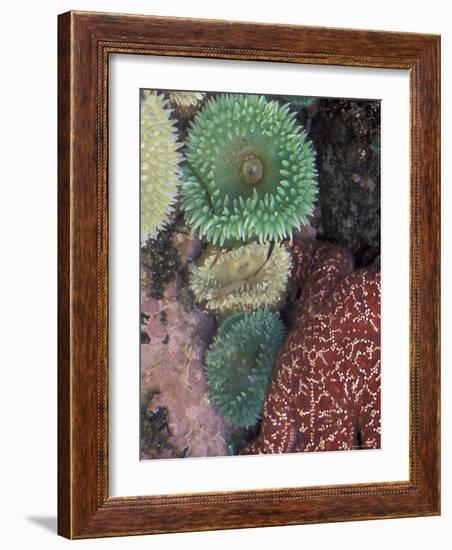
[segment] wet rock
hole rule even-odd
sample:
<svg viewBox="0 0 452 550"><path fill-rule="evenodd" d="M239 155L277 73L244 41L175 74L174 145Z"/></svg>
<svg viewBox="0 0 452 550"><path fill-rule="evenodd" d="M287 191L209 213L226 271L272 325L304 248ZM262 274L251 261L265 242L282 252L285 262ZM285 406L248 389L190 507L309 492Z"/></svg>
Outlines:
<svg viewBox="0 0 452 550"><path fill-rule="evenodd" d="M357 267L369 265L380 252L380 101L359 101L322 99L310 126L310 135L317 153L317 164L319 175L319 199L321 214L321 220L317 236L347 246L352 252Z"/></svg>
<svg viewBox="0 0 452 550"><path fill-rule="evenodd" d="M141 259L142 287L145 291L147 295L157 299L161 299L166 285L175 278L180 264L180 260L178 252L174 245L176 228L173 224L166 230L160 231L154 239L149 239L141 249L140 261Z"/></svg>
<svg viewBox="0 0 452 550"><path fill-rule="evenodd" d="M168 423L168 410L164 407L160 406L153 408L152 404L154 397L160 394L160 390L150 390L143 402L141 408L140 422L141 430L141 449L151 449L156 457L164 454L173 458L184 458L187 452L186 448L181 451L171 443L172 433Z"/></svg>

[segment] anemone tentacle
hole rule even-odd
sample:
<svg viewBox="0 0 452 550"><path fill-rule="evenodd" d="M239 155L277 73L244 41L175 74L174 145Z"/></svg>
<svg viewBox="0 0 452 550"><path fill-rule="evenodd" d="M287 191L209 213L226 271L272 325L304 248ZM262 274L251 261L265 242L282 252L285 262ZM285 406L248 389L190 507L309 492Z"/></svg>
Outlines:
<svg viewBox="0 0 452 550"><path fill-rule="evenodd" d="M186 158L181 194L182 204L187 222L202 236L214 245L229 246L255 239L261 242L280 240L292 235L292 230L306 223L313 210L317 191L314 152L310 141L288 105L266 100L264 96L226 94L207 102L194 119L189 131L186 143Z"/></svg>
<svg viewBox="0 0 452 550"><path fill-rule="evenodd" d="M183 158L179 150L183 144L178 141L177 133L174 120L170 120L171 111L168 107L168 102L163 96L154 91L146 90L142 94L141 113L141 169L140 173L141 189L141 243L145 242L150 237L155 237L159 230L165 226L174 207L177 197L181 174L180 164Z"/></svg>
<svg viewBox="0 0 452 550"><path fill-rule="evenodd" d="M284 337L284 327L277 315L267 310L237 313L227 318L220 326L212 345L207 353L205 367L208 381L209 399L227 421L245 427L254 425L261 415L267 389L276 355Z"/></svg>

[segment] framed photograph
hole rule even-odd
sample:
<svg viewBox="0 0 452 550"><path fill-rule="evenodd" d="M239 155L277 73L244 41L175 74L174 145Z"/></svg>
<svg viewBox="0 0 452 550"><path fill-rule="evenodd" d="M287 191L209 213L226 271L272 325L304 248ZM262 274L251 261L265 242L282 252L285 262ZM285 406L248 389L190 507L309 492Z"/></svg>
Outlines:
<svg viewBox="0 0 452 550"><path fill-rule="evenodd" d="M64 537L77 538L435 515L440 513L439 235L440 221L439 71L440 37L431 35L77 12L59 15L59 176L59 373L59 491L58 530Z"/></svg>

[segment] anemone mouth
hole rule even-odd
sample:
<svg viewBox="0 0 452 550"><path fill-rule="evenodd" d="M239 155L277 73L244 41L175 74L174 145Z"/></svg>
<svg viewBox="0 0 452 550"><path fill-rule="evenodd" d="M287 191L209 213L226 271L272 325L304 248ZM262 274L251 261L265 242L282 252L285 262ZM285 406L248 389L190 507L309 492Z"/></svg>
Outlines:
<svg viewBox="0 0 452 550"><path fill-rule="evenodd" d="M247 155L243 160L240 167L240 177L243 183L250 185L256 185L262 181L264 174L264 164L261 158L255 155Z"/></svg>
<svg viewBox="0 0 452 550"><path fill-rule="evenodd" d="M268 384L277 352L284 338L284 326L276 315L266 310L259 310L254 312L238 313L229 317L221 324L213 343L206 356L206 370L210 400L224 418L230 422L244 427L254 425L261 415Z"/></svg>
<svg viewBox="0 0 452 550"><path fill-rule="evenodd" d="M252 310L263 308L276 309L281 303L285 293L292 263L291 256L284 244L277 243L273 246L268 244L261 244L253 242L228 251L220 250L215 250L208 253L199 266L192 264L190 268L190 287L198 302L205 302L206 309L222 315L241 310Z"/></svg>
<svg viewBox="0 0 452 550"><path fill-rule="evenodd" d="M182 205L187 223L213 245L232 246L255 239L262 243L271 240L282 240L292 235L293 229L307 222L313 210L317 192L314 152L304 130L296 120L288 105L283 105L276 101L268 101L262 96L229 95L225 94L207 102L196 115L189 130L186 142L186 159L181 193Z"/></svg>

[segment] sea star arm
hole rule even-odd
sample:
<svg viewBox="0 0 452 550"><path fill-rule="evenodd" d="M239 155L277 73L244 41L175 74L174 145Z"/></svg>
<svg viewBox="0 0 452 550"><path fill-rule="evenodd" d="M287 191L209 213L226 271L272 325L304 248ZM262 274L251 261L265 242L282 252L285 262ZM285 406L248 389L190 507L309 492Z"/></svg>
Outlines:
<svg viewBox="0 0 452 550"><path fill-rule="evenodd" d="M295 447L296 427L296 412L294 408L293 397L293 393L291 389L292 380L291 369L283 367L275 371L275 375L270 385L267 398L265 402L262 418L262 427L258 436L254 441L243 450L241 454L255 454L286 453L291 451Z"/></svg>
<svg viewBox="0 0 452 550"><path fill-rule="evenodd" d="M282 347L275 368L275 374L267 395L260 432L256 439L244 449L243 454L292 452L365 448L378 448L380 444L380 279L378 268L372 267L353 272L351 257L345 249L326 243L304 241L293 244L294 264L293 280L298 284L300 294L299 307L295 325Z"/></svg>

